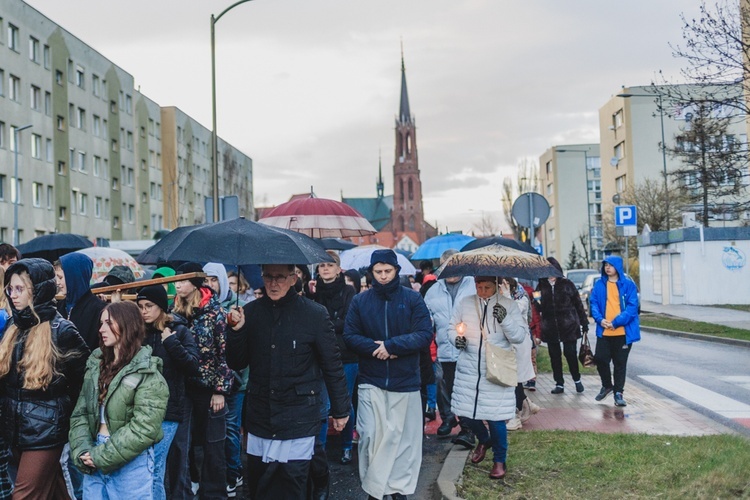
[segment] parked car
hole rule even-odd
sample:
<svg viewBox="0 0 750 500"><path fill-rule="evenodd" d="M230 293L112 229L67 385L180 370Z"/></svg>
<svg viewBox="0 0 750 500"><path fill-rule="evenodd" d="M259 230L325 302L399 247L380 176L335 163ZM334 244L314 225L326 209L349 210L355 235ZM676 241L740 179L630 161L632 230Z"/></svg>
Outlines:
<svg viewBox="0 0 750 500"><path fill-rule="evenodd" d="M592 269L572 269L565 272L565 277L574 283L579 290L580 290L587 276L592 275L600 276L602 270Z"/></svg>
<svg viewBox="0 0 750 500"><path fill-rule="evenodd" d="M588 316L591 314L590 309L590 296L593 289L595 283L601 278L601 274L591 274L587 275L582 285L579 289L579 294L585 310Z"/></svg>

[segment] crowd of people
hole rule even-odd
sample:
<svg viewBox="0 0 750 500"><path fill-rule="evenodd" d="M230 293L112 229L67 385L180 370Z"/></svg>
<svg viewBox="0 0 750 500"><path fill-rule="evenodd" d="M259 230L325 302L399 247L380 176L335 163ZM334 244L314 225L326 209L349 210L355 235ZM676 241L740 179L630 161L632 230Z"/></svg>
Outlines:
<svg viewBox="0 0 750 500"><path fill-rule="evenodd" d="M470 461L478 465L492 449L491 479L504 479L508 469L508 431L518 430L540 408L528 396L535 391L537 345L547 343L555 384L552 394L564 393L563 355L577 392L584 392L576 352L577 340L588 331L589 322L574 284L562 277L542 278L535 288L508 275L437 279L429 261L411 281L403 275L393 250L374 250L367 272L341 269L338 254L328 250L331 260L311 267L293 263L262 266L262 288L252 290L241 276L216 263L185 263L157 268L152 275L173 281L139 287L133 300L103 301L91 280L93 263L85 254L69 253L55 262L23 257L10 245L0 243L0 279L5 293L0 296L0 499L226 498L245 495L253 499L329 499L331 475L326 449L330 426L341 438L340 464L357 463L362 490L372 499L401 499L415 493L421 464L424 423L441 416L436 435L471 450ZM598 402L613 393L615 405L622 406L628 354L639 337L637 288L623 272L621 257L606 257L590 298L597 339L595 356L601 380ZM511 381L498 382L488 371L489 348L515 352L515 370ZM128 269L112 269L103 284L118 285L135 280ZM450 249L441 258L442 263L456 251Z"/></svg>

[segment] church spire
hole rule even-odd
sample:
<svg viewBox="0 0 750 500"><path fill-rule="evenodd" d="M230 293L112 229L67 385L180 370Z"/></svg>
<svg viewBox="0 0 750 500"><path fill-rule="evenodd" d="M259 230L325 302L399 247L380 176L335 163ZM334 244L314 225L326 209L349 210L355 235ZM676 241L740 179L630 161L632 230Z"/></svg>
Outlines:
<svg viewBox="0 0 750 500"><path fill-rule="evenodd" d="M401 69L402 73L401 90L400 108L399 115L399 121L402 123L411 123L411 116L407 88L405 72L405 67L403 51L403 44L402 42L401 51L401 59L402 65Z"/></svg>
<svg viewBox="0 0 750 500"><path fill-rule="evenodd" d="M379 168L378 181L376 186L377 192L377 198L384 198L384 185L382 173L382 160L380 150L379 152Z"/></svg>

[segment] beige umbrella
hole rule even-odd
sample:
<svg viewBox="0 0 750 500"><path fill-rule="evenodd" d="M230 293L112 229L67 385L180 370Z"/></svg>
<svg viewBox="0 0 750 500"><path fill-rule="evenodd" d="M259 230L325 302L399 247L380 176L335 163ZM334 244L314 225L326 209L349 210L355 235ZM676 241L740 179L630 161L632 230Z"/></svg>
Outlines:
<svg viewBox="0 0 750 500"><path fill-rule="evenodd" d="M436 272L439 278L444 278L460 276L509 276L527 279L535 279L551 277L563 277L562 273L558 269L551 265L547 259L539 255L526 252L499 245L494 244L473 250L458 253L451 256Z"/></svg>

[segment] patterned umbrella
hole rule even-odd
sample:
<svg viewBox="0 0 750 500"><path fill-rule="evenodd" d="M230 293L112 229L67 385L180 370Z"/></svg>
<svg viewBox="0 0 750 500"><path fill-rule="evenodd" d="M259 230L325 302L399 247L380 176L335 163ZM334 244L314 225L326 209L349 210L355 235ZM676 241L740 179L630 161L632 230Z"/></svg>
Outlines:
<svg viewBox="0 0 750 500"><path fill-rule="evenodd" d="M142 278L145 274L143 269L132 256L121 250L107 247L92 247L79 250L76 252L87 255L92 260L94 264L91 284L99 282L105 277L114 266L127 266L132 270L136 279Z"/></svg>
<svg viewBox="0 0 750 500"><path fill-rule="evenodd" d="M341 268L346 270L353 269L357 270L369 267L371 255L375 250L382 249L386 249L386 247L378 245L366 245L341 252L340 256L341 262ZM416 268L411 264L407 258L400 253L396 252L397 259L398 263L401 268L399 274L405 276L417 274Z"/></svg>
<svg viewBox="0 0 750 500"><path fill-rule="evenodd" d="M411 260L427 260L438 259L447 250L451 249L460 250L468 243L476 239L469 235L449 233L447 234L436 236L425 241L411 257Z"/></svg>
<svg viewBox="0 0 750 500"><path fill-rule="evenodd" d="M527 279L536 279L550 277L563 277L562 273L553 266L542 256L499 245L495 244L473 250L457 253L450 257L438 270L436 274L441 278L460 276L508 276Z"/></svg>
<svg viewBox="0 0 750 500"><path fill-rule="evenodd" d="M512 239L499 236L495 236L493 237L487 237L475 239L464 246L461 250L464 251L472 250L494 244L511 248L539 255L538 252L529 244Z"/></svg>
<svg viewBox="0 0 750 500"><path fill-rule="evenodd" d="M315 197L311 194L308 198L295 199L280 205L269 211L259 222L272 226L287 229L305 234L313 238L341 238L370 235L377 232L367 219L355 209L344 203L333 200Z"/></svg>

